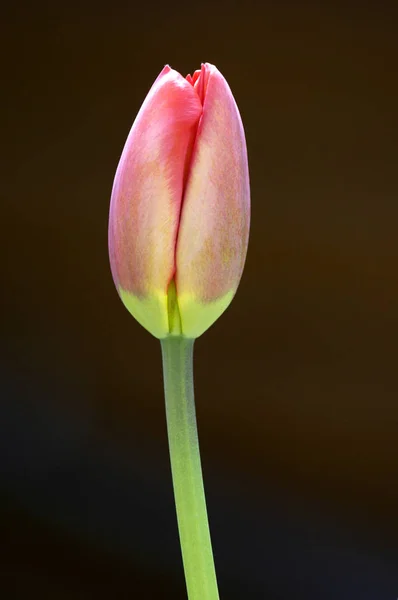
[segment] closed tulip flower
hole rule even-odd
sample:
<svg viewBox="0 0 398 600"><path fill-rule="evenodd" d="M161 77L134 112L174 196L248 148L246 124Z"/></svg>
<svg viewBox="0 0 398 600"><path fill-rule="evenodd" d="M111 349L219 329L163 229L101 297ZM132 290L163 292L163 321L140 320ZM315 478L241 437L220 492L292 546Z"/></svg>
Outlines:
<svg viewBox="0 0 398 600"><path fill-rule="evenodd" d="M238 109L227 82L215 66L206 63L192 76L184 77L168 66L164 67L148 94L128 135L115 176L112 192L109 225L109 246L112 274L120 297L133 316L156 337L162 339L172 335L196 338L212 325L230 303L237 289L244 265L248 243L250 212L250 197L247 153L244 132Z"/></svg>

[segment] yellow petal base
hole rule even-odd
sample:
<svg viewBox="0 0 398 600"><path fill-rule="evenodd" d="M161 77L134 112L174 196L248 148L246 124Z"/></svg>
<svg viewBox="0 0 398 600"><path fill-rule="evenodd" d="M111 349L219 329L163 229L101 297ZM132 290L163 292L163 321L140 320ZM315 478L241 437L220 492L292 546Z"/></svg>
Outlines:
<svg viewBox="0 0 398 600"><path fill-rule="evenodd" d="M178 296L178 303L182 326L182 334L186 337L195 339L201 335L217 320L230 304L233 298L235 291L231 291L215 301L206 303L199 302L196 296L189 294L183 294Z"/></svg>
<svg viewBox="0 0 398 600"><path fill-rule="evenodd" d="M175 335L195 339L204 333L219 317L226 309L232 300L235 292L231 291L216 301L205 303L200 302L192 294L186 294L176 297L174 281L169 286L168 294L152 291L149 297L140 298L129 292L119 288L119 294L125 306L138 322L154 336L160 339Z"/></svg>
<svg viewBox="0 0 398 600"><path fill-rule="evenodd" d="M154 336L160 339L167 337L169 333L168 302L168 296L164 293L158 293L152 292L150 296L144 298L140 298L129 292L119 288L119 294L122 301L128 310L138 322Z"/></svg>

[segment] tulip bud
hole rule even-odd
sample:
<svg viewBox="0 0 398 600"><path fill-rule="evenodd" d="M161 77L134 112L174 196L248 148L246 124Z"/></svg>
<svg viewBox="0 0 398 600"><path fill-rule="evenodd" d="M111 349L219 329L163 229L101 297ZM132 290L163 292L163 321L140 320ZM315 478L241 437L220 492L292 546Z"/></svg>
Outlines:
<svg viewBox="0 0 398 600"><path fill-rule="evenodd" d="M170 335L182 335L189 338L197 338L224 312L235 294L244 266L249 235L250 205L249 175L244 131L238 109L226 80L214 66L206 63L192 76L183 77L168 66L163 69L146 97L127 138L116 173L112 191L109 224L109 252L113 278L122 301L137 320L156 337L164 338Z"/></svg>

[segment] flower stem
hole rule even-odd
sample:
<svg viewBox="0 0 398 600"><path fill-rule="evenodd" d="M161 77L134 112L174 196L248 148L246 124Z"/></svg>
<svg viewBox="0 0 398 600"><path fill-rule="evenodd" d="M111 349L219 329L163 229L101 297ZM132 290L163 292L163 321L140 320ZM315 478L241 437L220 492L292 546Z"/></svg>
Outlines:
<svg viewBox="0 0 398 600"><path fill-rule="evenodd" d="M189 600L218 600L219 597L208 522L196 422L193 380L193 352L194 340L178 336L170 336L161 340L168 436L176 509L185 576Z"/></svg>

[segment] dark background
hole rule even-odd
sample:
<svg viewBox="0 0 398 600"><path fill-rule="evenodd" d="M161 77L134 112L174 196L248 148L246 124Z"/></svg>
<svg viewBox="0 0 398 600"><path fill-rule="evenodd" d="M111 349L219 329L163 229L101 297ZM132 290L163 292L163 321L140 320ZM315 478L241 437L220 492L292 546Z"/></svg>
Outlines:
<svg viewBox="0 0 398 600"><path fill-rule="evenodd" d="M110 274L107 250L107 218L113 177L128 130L151 84L166 62L186 75L205 61L215 63L228 80L238 102L246 130L252 185L252 229L247 263L237 297L222 318L196 344L196 399L209 514L222 599L395 600L398 595L398 401L397 348L398 329L397 154L398 145L397 92L398 22L394 3L211 2L158 4L114 1L104 7L98 3L17 3L3 11L1 27L2 95L2 335L0 436L1 562L0 586L3 598L79 599L186 598L173 502L165 424L159 343L137 324L119 301Z"/></svg>

